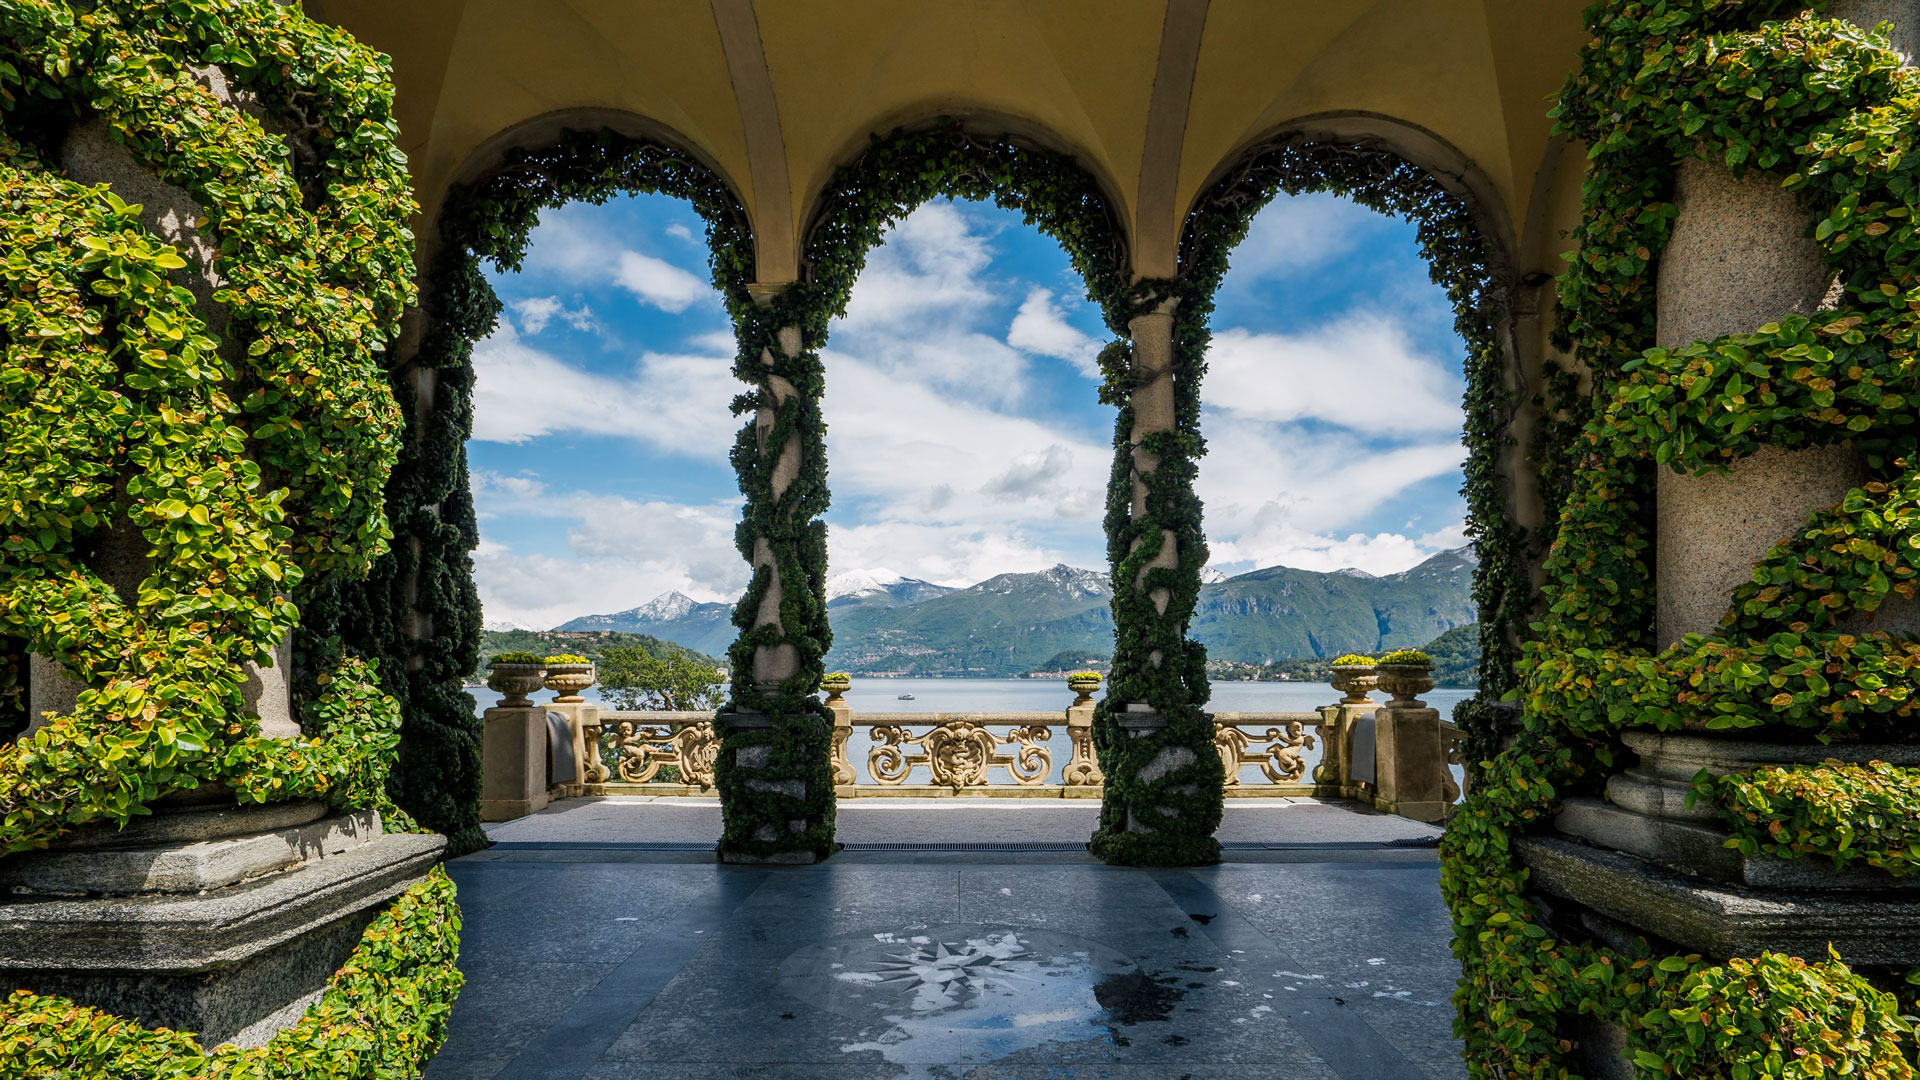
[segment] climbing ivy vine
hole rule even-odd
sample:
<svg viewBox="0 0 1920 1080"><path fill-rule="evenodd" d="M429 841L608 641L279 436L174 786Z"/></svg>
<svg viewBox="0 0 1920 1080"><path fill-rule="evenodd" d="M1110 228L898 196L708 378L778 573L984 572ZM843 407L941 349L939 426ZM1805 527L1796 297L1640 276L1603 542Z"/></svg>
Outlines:
<svg viewBox="0 0 1920 1080"><path fill-rule="evenodd" d="M866 257L890 225L936 196L993 201L1060 242L1116 334L1125 334L1126 253L1115 218L1094 181L1070 157L1040 148L976 137L945 120L924 131L901 130L875 139L855 161L838 170L803 239L801 279L765 299L734 311L741 348L736 375L761 388L736 400L736 412L769 411L774 423L763 435L749 423L733 452L748 505L738 538L742 554L751 560L756 541L768 543L775 567L758 571L734 614L742 633L729 656L734 672L750 672L755 650L789 645L798 657L797 672L774 687L759 687L735 677L733 708L766 717L770 727L730 733L716 773L725 800L726 822L721 851L762 858L791 852L823 857L833 849L833 791L829 756L830 716L816 696L831 635L825 608L826 544L821 521L828 500L823 425L818 412L825 381L819 358L830 320L843 313ZM773 474L779 448L798 436L802 468L789 485L776 495ZM780 624L753 625L776 572L780 578ZM737 761L742 752L752 756L751 788Z"/></svg>
<svg viewBox="0 0 1920 1080"><path fill-rule="evenodd" d="M1560 516L1547 564L1547 610L1520 656L1522 728L1512 746L1490 759L1443 843L1443 879L1465 977L1455 998L1470 1067L1478 1077L1567 1077L1581 1060L1561 1021L1580 1014L1624 1028L1630 1058L1645 1076L1910 1077L1913 1037L1893 990L1835 960L1768 955L1716 964L1646 945L1624 952L1552 923L1525 897L1527 872L1513 855L1512 837L1548 821L1560 797L1593 789L1615 760L1620 729L1756 730L1779 739L1915 739L1916 650L1910 639L1845 626L1914 591L1914 338L1920 291L1916 141L1920 77L1869 31L1779 2L1605 0L1587 12L1592 39L1554 109L1560 129L1590 147L1577 252L1560 283L1560 344L1593 379L1592 405L1568 410L1551 451ZM1845 290L1840 308L1673 349L1652 347L1655 269L1675 220L1671 176L1691 156L1779 177L1809 214L1809 232ZM1844 442L1861 454L1871 478L1776 546L1732 597L1719 630L1654 651L1650 505L1655 469L1709 472L1768 445L1794 448ZM1844 837L1878 834L1875 815L1911 812L1915 771L1830 765L1730 777L1704 788L1745 847L1843 860ZM1861 857L1900 873L1903 854L1873 841Z"/></svg>
<svg viewBox="0 0 1920 1080"><path fill-rule="evenodd" d="M390 829L408 824L384 790L401 727L398 703L382 690L379 659L327 633L331 593L365 574L391 538L379 491L395 459L401 418L386 385L385 358L412 295L411 193L396 136L386 58L274 0L5 0L0 9L0 634L62 668L81 688L71 710L0 746L0 851L42 847L76 824L125 821L168 794L223 784L243 804L305 798L386 811ZM309 1076L301 1060L357 1058L394 1075L419 1069L443 1031L443 1005L393 1025L386 991L443 1003L458 988L451 884L439 877L407 894L355 957L382 974L338 980L317 1014L245 1067ZM264 664L297 629L294 697L303 735L266 739L243 694L250 664ZM73 1048L72 1003L17 994L0 1006L9 1049ZM128 1052L144 1072L191 1070L180 1037L107 1022L88 1051ZM162 206L131 205L106 183L82 183L74 174L109 176L191 209L159 235ZM21 663L5 663L15 703Z"/></svg>
<svg viewBox="0 0 1920 1080"><path fill-rule="evenodd" d="M1456 707L1455 716L1467 737L1466 757L1470 762L1490 758L1514 725L1499 699L1515 686L1514 666L1531 617L1533 593L1530 571L1542 541L1514 521L1510 478L1501 473L1500 462L1512 442L1509 432L1517 401L1504 382L1510 359L1500 335L1509 315L1503 260L1478 225L1471 205L1434 175L1377 141L1361 139L1338 141L1289 134L1254 148L1204 194L1188 218L1182 241L1181 273L1185 295L1178 310L1193 323L1181 337L1204 349L1213 295L1227 270L1230 252L1246 235L1255 214L1278 194L1334 193L1380 213L1412 222L1432 281L1444 289L1454 312L1454 329L1465 345L1465 518L1478 560L1473 579L1473 598L1479 614L1481 657L1480 694Z"/></svg>
<svg viewBox="0 0 1920 1080"><path fill-rule="evenodd" d="M346 583L335 593L331 629L370 655L381 657L384 686L407 707L401 754L391 785L396 799L422 822L450 836L457 851L484 845L478 818L480 791L480 725L463 679L476 665L481 619L470 554L478 539L464 449L472 422L472 344L492 332L503 306L481 270L484 261L503 271L517 270L540 210L576 201L599 203L618 193L658 193L688 200L706 223L714 278L736 319L752 305L744 286L751 274L751 242L744 212L726 186L709 169L682 151L602 130L565 132L549 147L512 150L484 180L450 190L440 216L440 246L425 278L424 303L430 318L416 356L392 372L390 384L415 436L404 444L384 495L397 540L364 582ZM421 401L420 386L430 387L430 404Z"/></svg>

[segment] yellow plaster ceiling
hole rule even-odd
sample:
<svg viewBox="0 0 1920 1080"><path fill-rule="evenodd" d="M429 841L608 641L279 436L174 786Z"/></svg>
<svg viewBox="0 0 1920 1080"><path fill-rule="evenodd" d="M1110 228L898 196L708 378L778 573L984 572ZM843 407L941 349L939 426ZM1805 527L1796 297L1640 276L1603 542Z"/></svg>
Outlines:
<svg viewBox="0 0 1920 1080"><path fill-rule="evenodd" d="M1532 201L1563 215L1556 193L1578 177L1535 183L1543 165L1560 160L1549 144L1546 99L1578 57L1580 0L707 0L308 0L307 9L394 56L403 136L429 218L448 185L475 172L504 145L533 139L569 112L593 120L629 116L632 129L670 137L717 168L742 195L762 239L761 277L782 281L796 266L792 247L838 166L856 154L871 134L942 115L967 117L992 130L1022 133L1078 155L1106 188L1133 234L1165 245L1192 199L1248 145L1308 117L1355 113L1430 133L1474 170L1508 237L1522 237ZM1138 219L1144 170L1174 185L1173 210ZM1191 55L1162 57L1170 8L1200 30ZM1191 82L1184 112L1160 106L1161 137L1147 138L1155 100L1179 102L1189 86L1156 86L1156 72ZM783 199L755 187L782 188Z"/></svg>

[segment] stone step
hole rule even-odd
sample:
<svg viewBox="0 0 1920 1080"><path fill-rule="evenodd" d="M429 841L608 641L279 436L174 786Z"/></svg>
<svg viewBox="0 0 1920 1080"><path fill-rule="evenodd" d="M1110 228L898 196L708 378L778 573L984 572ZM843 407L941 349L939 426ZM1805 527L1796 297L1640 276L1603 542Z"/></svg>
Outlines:
<svg viewBox="0 0 1920 1080"><path fill-rule="evenodd" d="M186 805L179 809L157 810L150 814L134 817L121 827L107 821L83 825L57 839L50 847L59 850L85 850L146 847L164 844L187 843L255 833L316 821L327 815L327 807L319 799L239 806L233 805L231 793L225 794L223 806Z"/></svg>
<svg viewBox="0 0 1920 1080"><path fill-rule="evenodd" d="M1567 799L1554 822L1558 831L1605 847L1636 855L1697 877L1761 888L1796 889L1920 889L1920 876L1900 878L1873 867L1857 864L1838 871L1829 860L1814 855L1790 860L1766 854L1751 856L1723 845L1731 834L1720 826L1645 815L1589 797Z"/></svg>
<svg viewBox="0 0 1920 1080"><path fill-rule="evenodd" d="M399 893L421 879L441 856L446 838L430 834L375 835L351 849L258 880L199 895L155 894L127 897L18 901L0 907L0 980L10 986L63 997L145 1025L196 1033L202 1045L259 1045L302 1014L355 949L368 923Z"/></svg>
<svg viewBox="0 0 1920 1080"><path fill-rule="evenodd" d="M285 873L199 895L161 894L89 899L16 900L0 907L0 970L58 969L188 972L209 971L237 963L350 912L390 898L427 871L445 847L445 838L435 834L386 834L329 858L309 861Z"/></svg>
<svg viewBox="0 0 1920 1080"><path fill-rule="evenodd" d="M1909 890L1825 890L1817 893L1765 890L1702 881L1638 857L1555 836L1523 835L1512 839L1514 853L1531 872L1530 884L1544 893L1572 901L1644 934L1654 935L1717 960L1774 951L1813 960L1826 958L1830 943L1849 964L1920 965L1920 921L1915 918L1914 894Z"/></svg>
<svg viewBox="0 0 1920 1080"><path fill-rule="evenodd" d="M0 886L17 896L127 896L151 893L206 893L343 853L382 835L379 813L367 810L233 836L129 848L71 848L19 855L0 861ZM257 831L263 821L273 820L275 814L245 814L230 810L168 816L198 818L201 827L223 830L238 823L250 823ZM299 817L320 804L309 804L290 816Z"/></svg>

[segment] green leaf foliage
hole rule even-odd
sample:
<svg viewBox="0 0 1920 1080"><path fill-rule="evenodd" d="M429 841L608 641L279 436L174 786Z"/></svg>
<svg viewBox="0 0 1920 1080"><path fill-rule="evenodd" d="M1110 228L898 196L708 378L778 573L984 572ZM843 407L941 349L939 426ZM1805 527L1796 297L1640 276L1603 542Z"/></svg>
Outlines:
<svg viewBox="0 0 1920 1080"><path fill-rule="evenodd" d="M1888 598L1914 596L1915 412L1911 403L1920 252L1914 234L1920 77L1874 34L1776 0L1600 0L1586 11L1591 40L1553 108L1559 131L1589 149L1577 249L1559 283L1558 347L1575 361L1546 379L1550 421L1540 434L1543 493L1554 512L1541 616L1528 627L1509 698L1519 725L1510 747L1483 749L1471 792L1442 839L1443 882L1463 971L1456 1024L1474 1077L1539 1080L1577 1075L1582 1058L1565 1021L1578 1014L1625 1029L1628 1055L1642 1077L1912 1077L1913 1032L1884 973L1772 954L1713 963L1648 946L1622 950L1548 922L1533 904L1510 838L1548 822L1563 796L1595 792L1616 761L1620 730L1746 730L1777 740L1913 739L1918 644L1870 628ZM1674 229L1673 173L1692 156L1766 172L1795 194L1843 291L1839 307L1672 349L1654 347L1656 264ZM1719 629L1658 649L1654 638L1653 491L1658 469L1711 472L1769 445L1792 448L1850 442L1869 466L1868 481L1785 537L1734 591ZM1910 871L1915 808L1911 770L1831 763L1700 780L1742 850Z"/></svg>
<svg viewBox="0 0 1920 1080"><path fill-rule="evenodd" d="M339 633L341 591L358 588L393 537L384 493L397 460L403 417L388 383L388 352L413 293L412 192L398 147L386 57L274 0L8 0L0 5L0 448L0 686L1 728L18 728L21 653L44 655L85 686L69 714L50 716L29 740L0 744L0 851L34 849L83 822L125 822L163 795L224 783L243 804L318 797L336 808L379 808L392 829L414 827L388 787L405 726L391 681L405 678L406 662ZM393 1077L417 1075L440 1040L460 977L453 966L458 920L451 884L437 872L376 919L319 1004L262 1049L201 1051L189 1034L150 1030L58 999L17 993L0 1004L0 1075L46 1077ZM200 208L193 252L164 241L114 191L63 177L51 152L68 129L85 125ZM244 697L248 663L267 663L292 632L294 699L303 735L266 739ZM108 580L106 549L139 567L138 581Z"/></svg>
<svg viewBox="0 0 1920 1080"><path fill-rule="evenodd" d="M716 708L725 698L724 682L720 673L710 661L678 653L657 655L640 648L628 646L608 649L598 669L599 682L604 695L619 710L701 711Z"/></svg>

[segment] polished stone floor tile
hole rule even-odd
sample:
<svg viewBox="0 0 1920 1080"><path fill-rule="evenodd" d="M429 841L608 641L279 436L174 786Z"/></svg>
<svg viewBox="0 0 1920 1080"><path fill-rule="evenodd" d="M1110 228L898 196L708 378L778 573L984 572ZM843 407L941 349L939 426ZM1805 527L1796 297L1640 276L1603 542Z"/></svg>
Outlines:
<svg viewBox="0 0 1920 1080"><path fill-rule="evenodd" d="M1021 1080L1025 1078L1393 1080L1451 1080L1464 1075L1450 1031L1454 968L1432 855L1363 847L1191 870L1139 870L1104 866L1079 853L844 852L819 867L731 868L688 853L560 842L524 848L506 845L451 863L467 923L461 965L470 978L430 1080L560 1080L770 1078Z"/></svg>

